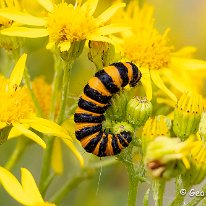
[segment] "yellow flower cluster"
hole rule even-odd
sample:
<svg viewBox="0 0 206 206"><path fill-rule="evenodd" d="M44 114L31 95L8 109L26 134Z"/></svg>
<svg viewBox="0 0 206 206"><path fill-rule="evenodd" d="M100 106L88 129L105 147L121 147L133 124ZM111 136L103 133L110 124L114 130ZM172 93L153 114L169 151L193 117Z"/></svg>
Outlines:
<svg viewBox="0 0 206 206"><path fill-rule="evenodd" d="M206 61L194 58L195 48L189 46L177 50L169 37L169 27L161 32L155 27L154 8L147 4L140 5L137 0L129 0L126 6L123 0L113 1L108 8L100 12L97 10L101 0L76 0L73 5L70 1L36 0L38 9L30 14L24 7L22 1L14 0L0 0L0 47L10 51L10 57L4 50L9 68L10 59L15 65L9 76L9 71L0 73L0 144L5 143L7 139L26 137L40 145L44 149L44 155L39 188L37 186L30 172L26 168L21 169L21 183L4 167L0 167L0 183L11 196L19 203L26 206L53 206L74 186L88 177L84 173L88 168L94 170L89 161L86 167L82 169L85 163L78 144L74 138L75 131L74 126L74 111L78 105L80 110L88 119L87 123L84 118L80 117L79 124L82 129L80 133L91 134L98 126L106 133L114 133L114 135L103 135L100 143L96 133L88 138L83 136L86 150L91 152L95 146L95 151L109 150L109 154L116 154L115 151L121 152L117 157L127 166L130 182L129 186L134 186L133 177L137 184L138 178L142 181L165 181L171 178L179 176L184 185L190 186L200 183L206 175L206 145L205 141L206 133L206 100L203 92L206 75ZM106 69L102 72L107 73L102 80L95 84L96 88L100 88L101 92L95 90L89 85L92 95L99 97L94 100L86 94L86 86L84 90L87 99L85 105L81 108L78 101L79 93L75 94L78 86L82 88L85 84L85 78L81 68L73 73L74 65L86 65L89 58L94 63L96 71L114 62L133 62L141 72L140 82L133 88L128 85L112 97L109 103L103 104L104 90L108 98L113 94L108 88L116 90L116 81L123 85L128 75L122 76L121 66L110 78ZM62 141L71 150L80 163L82 176L78 176L64 187L56 194L57 199L52 203L44 201L44 194L55 176L64 173L63 153L61 145ZM37 42L41 48L50 50L54 60L54 69L53 80L50 84L45 81L46 71L41 71L43 76L31 79L29 74L36 76L26 67L27 57L26 51L34 51L29 46L30 42ZM14 153L15 158L11 157L10 161L17 161L23 150L19 151L16 146ZM111 107L102 115L98 110L102 105ZM137 153L138 168L135 168L133 161ZM83 55L76 61L83 51L88 52L88 59ZM79 75L81 82L76 82L75 75ZM32 66L37 66L36 62L32 62ZM42 40L33 40L37 38L42 38ZM102 123L101 118L107 120ZM21 40L28 38L25 42ZM121 150L128 146L123 152ZM153 178L148 178L148 174Z"/></svg>

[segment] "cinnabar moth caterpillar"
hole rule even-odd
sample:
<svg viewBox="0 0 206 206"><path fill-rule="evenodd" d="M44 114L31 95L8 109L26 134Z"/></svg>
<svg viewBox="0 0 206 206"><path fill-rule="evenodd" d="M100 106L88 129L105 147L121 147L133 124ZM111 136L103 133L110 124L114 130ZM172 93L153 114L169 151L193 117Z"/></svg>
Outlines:
<svg viewBox="0 0 206 206"><path fill-rule="evenodd" d="M78 102L78 107L74 115L74 120L76 124L75 133L76 137L81 143L81 144L86 151L100 157L107 156L115 155L120 153L122 149L128 146L132 139L130 131L124 131L119 134L113 134L102 130L102 122L105 120L104 113L110 105L110 100L113 94L117 93L121 87L124 87L129 84L130 86L134 87L141 78L141 74L136 65L130 62L123 63L119 62L120 63L114 63L109 66L104 68L96 73L95 76L90 79L88 83L84 88L84 91Z"/></svg>

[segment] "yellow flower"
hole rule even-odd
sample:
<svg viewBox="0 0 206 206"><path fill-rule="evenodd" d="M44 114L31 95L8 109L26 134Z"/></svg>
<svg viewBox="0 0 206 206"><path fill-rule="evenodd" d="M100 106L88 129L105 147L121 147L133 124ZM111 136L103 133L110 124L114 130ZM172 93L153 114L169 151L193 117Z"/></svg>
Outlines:
<svg viewBox="0 0 206 206"><path fill-rule="evenodd" d="M21 183L19 183L18 179L11 173L9 171L2 167L0 167L0 182L6 191L18 202L25 206L55 206L55 204L47 202L44 201L40 193L33 177L31 173L25 168L21 168Z"/></svg>
<svg viewBox="0 0 206 206"><path fill-rule="evenodd" d="M0 34L0 47L1 47L9 51L12 50L14 50L20 47L22 43L22 39L15 37L8 37ZM3 9L7 8L11 9L15 9L19 10L20 9L19 2L16 0L0 0L0 8ZM15 25L14 21L10 19L2 17L0 17L0 32L2 29L9 28L14 24Z"/></svg>
<svg viewBox="0 0 206 206"><path fill-rule="evenodd" d="M38 37L49 36L49 42L48 47L53 49L53 46L58 46L62 52L69 50L72 43L87 40L97 41L112 42L108 35L119 32L125 30L125 26L121 24L108 24L108 21L118 9L126 5L122 3L118 3L113 5L97 17L93 16L97 6L98 0L87 0L82 6L80 1L76 1L76 5L69 4L63 1L59 4L53 4L53 2L49 0L37 0L48 12L46 16L41 18L37 17L24 13L13 10L8 9L4 9L0 11L0 15L6 18L8 18L20 23L31 26L36 26L33 28L20 26L16 26L3 30L2 33L3 34L11 36L18 36L34 38Z"/></svg>
<svg viewBox="0 0 206 206"><path fill-rule="evenodd" d="M195 59L195 56L196 48L187 46L178 50L175 52L171 53L170 62L170 67L162 69L161 72L163 79L164 77L165 82L170 84L171 85L171 89L176 95L177 96L182 95L180 94L189 90L195 91L200 94L203 94L204 88L204 80L206 77L206 62L202 60L198 59ZM194 85L190 83L195 81Z"/></svg>
<svg viewBox="0 0 206 206"><path fill-rule="evenodd" d="M190 168L182 175L183 181L184 181L186 185L192 186L198 184L204 180L206 173L206 146L204 141L199 140L193 147L191 150L189 160L190 164Z"/></svg>
<svg viewBox="0 0 206 206"><path fill-rule="evenodd" d="M150 142L147 148L145 158L145 163L149 171L152 175L154 177L158 177L169 178L173 177L182 173L184 168L188 169L190 168L190 164L188 158L190 154L191 150L196 144L194 142L192 137L184 142L181 142L179 138L174 138L163 136L159 136L161 137L157 137L154 141ZM184 165L184 167L182 167L182 162Z"/></svg>
<svg viewBox="0 0 206 206"><path fill-rule="evenodd" d="M172 125L171 124L171 120L165 116L161 115L150 118L146 121L146 122L142 130L142 136L141 134L142 141L142 145L144 153L145 152L147 147L149 143L153 141L156 137L161 136L170 136L170 130Z"/></svg>
<svg viewBox="0 0 206 206"><path fill-rule="evenodd" d="M145 89L148 100L152 100L152 82L176 103L177 98L173 91L165 85L165 79L173 86L177 83L179 89L182 84L181 82L184 75L189 69L194 71L198 71L202 70L206 68L206 61L196 60L192 59L191 57L183 58L181 53L172 53L173 47L169 44L168 33L169 29L167 29L161 34L154 28L153 9L150 5L144 5L143 8L139 8L138 2L133 0L129 4L126 10L117 13L116 18L112 21L120 21L125 23L132 27L131 31L122 33L121 38L114 37L116 44L119 48L123 58L129 61L133 61L140 69L142 73L142 77L141 81ZM176 72L177 70L181 70L181 76L180 72ZM185 86L180 89L187 88ZM185 77L188 77L187 73ZM174 75L177 78L173 78ZM188 81L187 84L192 81Z"/></svg>
<svg viewBox="0 0 206 206"><path fill-rule="evenodd" d="M1 130L10 125L12 128L8 138L9 139L13 138L17 136L15 131L19 132L37 143L44 148L46 147L45 142L35 133L29 129L30 127L42 133L59 137L63 140L77 157L81 165L83 165L83 159L72 142L73 141L66 130L62 127L51 121L41 118L35 116L33 109L33 105L30 97L26 87L20 85L22 78L25 66L27 55L23 54L18 61L15 66L11 74L9 80L2 77L0 79L2 81L0 85L0 128Z"/></svg>

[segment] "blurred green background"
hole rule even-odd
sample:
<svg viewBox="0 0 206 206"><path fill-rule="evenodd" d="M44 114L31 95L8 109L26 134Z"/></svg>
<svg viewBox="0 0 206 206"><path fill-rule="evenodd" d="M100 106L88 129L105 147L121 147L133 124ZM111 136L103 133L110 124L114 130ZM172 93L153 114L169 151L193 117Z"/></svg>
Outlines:
<svg viewBox="0 0 206 206"><path fill-rule="evenodd" d="M171 43L177 49L186 46L193 46L197 47L197 53L196 57L206 60L206 26L205 22L206 18L206 0L174 0L170 1L160 0L148 0L147 2L154 6L155 10L154 15L156 20L155 23L156 27L162 32L167 28L171 28L170 35ZM116 164L105 167L98 169L92 178L82 183L68 195L60 206L108 206L126 206L128 189L127 172L123 165L117 162ZM52 82L53 72L53 61L51 53L45 49L47 38L40 39L27 39L26 42L29 55L27 63L32 78L43 74L48 82ZM94 66L87 58L87 49L83 53L74 65L72 72L72 79L70 85L70 93L74 96L78 97L87 81L94 74ZM40 171L43 152L39 146L32 144L26 151L21 160L12 171L18 177L20 177L20 167L26 167L31 171L37 182L39 181ZM71 179L79 170L79 166L76 160L68 149L63 146L64 150L64 157L65 171L64 175L57 177L52 184L46 196L48 199L65 181L65 179ZM11 154L16 144L16 139L4 143L0 148L0 165L3 165ZM9 76L14 63L8 63L5 52L1 50L0 57L0 71ZM0 187L0 206L15 206L19 205ZM143 195L147 188L146 184L139 186L137 205L142 205ZM98 9L97 13L102 11L110 5L112 1L108 0L99 0ZM174 191L168 189L174 184L171 182L167 188L168 194L165 198L165 204L174 195ZM102 161L92 155L86 154L81 147L80 149L86 160L91 159L95 159L100 162ZM24 4L31 8L31 4L41 10L34 1L28 1L24 0ZM73 99L68 99L70 103L73 102ZM81 80L84 75L84 81Z"/></svg>

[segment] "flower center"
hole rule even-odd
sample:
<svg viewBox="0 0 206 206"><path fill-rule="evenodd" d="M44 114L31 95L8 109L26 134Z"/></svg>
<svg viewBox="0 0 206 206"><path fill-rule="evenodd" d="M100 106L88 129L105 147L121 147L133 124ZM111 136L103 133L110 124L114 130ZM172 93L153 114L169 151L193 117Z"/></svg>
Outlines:
<svg viewBox="0 0 206 206"><path fill-rule="evenodd" d="M20 120L24 118L33 111L30 97L26 88L24 87L19 87L12 91L8 91L8 85L7 80L2 77L0 77L1 86L0 87L0 122L4 122L5 123L10 124L14 122L18 122Z"/></svg>
<svg viewBox="0 0 206 206"><path fill-rule="evenodd" d="M128 59L129 59L135 62L138 66L142 67L146 67L150 69L159 69L168 65L170 52L172 48L172 47L167 45L168 40L167 39L167 31L162 35L160 35L155 29L149 28L143 29L139 28L141 29L132 35L134 36L125 39L126 44L123 45L124 56Z"/></svg>
<svg viewBox="0 0 206 206"><path fill-rule="evenodd" d="M58 43L65 41L73 42L76 41L85 40L87 36L93 33L93 32L97 27L97 25L94 18L93 17L88 15L85 10L83 10L80 6L74 7L72 4L62 3L58 5L57 5L53 12L48 15L48 23L47 21L48 30L51 42L52 41Z"/></svg>

